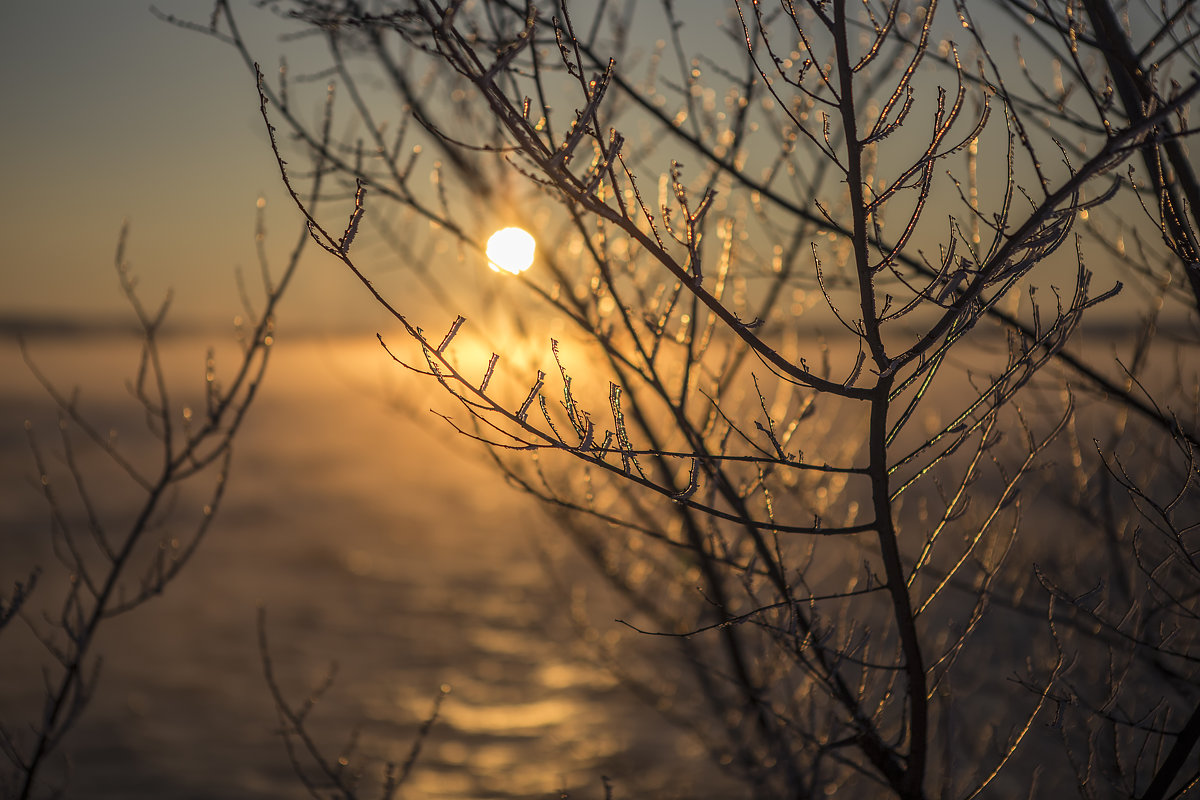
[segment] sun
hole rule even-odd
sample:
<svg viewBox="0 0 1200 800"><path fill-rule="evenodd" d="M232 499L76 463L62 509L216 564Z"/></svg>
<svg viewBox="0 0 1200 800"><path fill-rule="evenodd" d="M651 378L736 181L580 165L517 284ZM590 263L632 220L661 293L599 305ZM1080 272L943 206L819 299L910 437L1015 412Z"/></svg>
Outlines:
<svg viewBox="0 0 1200 800"><path fill-rule="evenodd" d="M519 227L507 227L496 232L489 238L486 249L489 265L493 271L504 271L514 274L518 274L528 269L533 262L536 244L532 235Z"/></svg>

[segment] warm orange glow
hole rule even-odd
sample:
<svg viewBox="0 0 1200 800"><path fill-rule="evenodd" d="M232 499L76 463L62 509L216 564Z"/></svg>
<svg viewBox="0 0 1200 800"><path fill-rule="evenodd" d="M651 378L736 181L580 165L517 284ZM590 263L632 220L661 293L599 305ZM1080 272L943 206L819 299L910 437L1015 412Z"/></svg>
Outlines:
<svg viewBox="0 0 1200 800"><path fill-rule="evenodd" d="M515 274L519 274L529 268L533 261L536 243L533 237L523 229L515 227L508 227L495 232L488 241L486 251L490 267L495 271L504 271Z"/></svg>

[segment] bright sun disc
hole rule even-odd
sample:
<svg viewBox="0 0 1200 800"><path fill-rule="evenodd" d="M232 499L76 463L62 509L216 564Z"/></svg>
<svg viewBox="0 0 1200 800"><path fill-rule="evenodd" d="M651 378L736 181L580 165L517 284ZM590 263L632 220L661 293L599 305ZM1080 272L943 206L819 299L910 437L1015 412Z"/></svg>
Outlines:
<svg viewBox="0 0 1200 800"><path fill-rule="evenodd" d="M500 230L493 234L488 241L486 251L490 267L495 271L503 270L518 275L530 267L534 259L535 239L523 229L515 227L509 227Z"/></svg>

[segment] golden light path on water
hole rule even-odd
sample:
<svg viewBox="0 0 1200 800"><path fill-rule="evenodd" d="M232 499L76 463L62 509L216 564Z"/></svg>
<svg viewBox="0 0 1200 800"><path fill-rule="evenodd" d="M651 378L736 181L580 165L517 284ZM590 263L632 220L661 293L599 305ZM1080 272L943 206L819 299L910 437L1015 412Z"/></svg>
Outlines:
<svg viewBox="0 0 1200 800"><path fill-rule="evenodd" d="M619 797L735 797L719 776L696 740L680 736L593 658L576 622L606 633L625 610L564 536L540 528L536 499L515 490L429 408L457 412L438 381L411 381L370 337L354 334L343 338L283 336L276 345L249 424L239 432L238 460L213 528L170 590L105 634L103 688L70 739L72 797L153 800L174 795L290 797L299 785L278 742L276 709L263 685L257 639L246 623L263 606L282 676L301 685L336 656L343 670L316 723L330 742L361 727L364 782L383 786L383 763L405 756L441 685L452 687L406 786L412 797L460 800L598 795L601 774L630 789ZM155 464L161 444L126 391L138 370L141 342L125 333L30 340L30 353L53 381L83 386L82 411L99 416L134 464ZM0 449L0 587L26 577L32 563L53 563L52 543L35 540L47 513L29 452L18 446ZM58 411L26 368L17 343L0 339L0 408L8 409L0 440L22 442L26 416L40 432L57 431ZM193 378L213 346L220 376L241 350L234 337L204 332L164 337L160 352L175 401L204 409L205 388ZM44 650L32 636L0 638L0 709L16 719L39 719ZM84 455L104 514L120 515L139 491L119 476L110 484L91 450ZM552 362L548 343L517 335L503 345L506 361ZM209 497L207 485L180 489L177 519L188 521ZM474 344L461 358L482 375L492 350ZM212 586L221 586L220 598L205 602ZM571 363L586 359L563 344Z"/></svg>
<svg viewBox="0 0 1200 800"><path fill-rule="evenodd" d="M519 227L507 227L497 231L489 238L486 248L489 265L493 271L504 271L514 274L518 274L528 269L533 262L536 244L532 235Z"/></svg>

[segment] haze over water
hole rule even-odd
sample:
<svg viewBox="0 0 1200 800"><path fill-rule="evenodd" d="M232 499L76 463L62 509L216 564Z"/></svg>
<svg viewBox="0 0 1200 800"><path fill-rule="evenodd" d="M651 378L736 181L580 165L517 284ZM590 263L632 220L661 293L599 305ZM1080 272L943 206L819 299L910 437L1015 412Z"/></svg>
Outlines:
<svg viewBox="0 0 1200 800"><path fill-rule="evenodd" d="M570 593L588 589L603 622L622 615L560 539L545 535L545 519L534 503L514 490L425 408L439 400L410 378L402 378L422 395L401 412L387 407L377 375L394 367L375 343L360 339L284 341L277 346L261 396L239 441L227 498L198 554L161 598L105 624L98 649L103 661L97 696L63 746L70 763L70 796L79 798L244 797L306 796L287 761L260 662L255 627L257 609L265 609L276 676L296 703L338 662L337 683L311 720L332 755L357 726L366 754L401 760L442 683L451 687L411 785L412 796L456 798L548 796L564 788L599 797L601 774L659 796L731 796L696 769L698 745L676 734L590 659L566 612ZM21 422L29 416L58 475L53 411L7 339L2 354L3 373L14 377L0 391L1 470L0 579L8 586L36 562L47 566L31 608L54 610L62 589L49 548L48 524ZM151 454L123 382L136 365L136 340L106 335L95 339L34 339L29 346L40 366L65 388L79 384L86 413L120 430L119 439L138 457ZM0 686L0 715L9 723L36 716L41 700L33 667L42 654L23 629L0 639L0 660L10 665ZM199 376L207 337L168 341L168 364L185 379ZM55 780L68 774L60 757L51 772ZM202 500L198 494L179 498L180 508ZM118 494L109 503L120 517Z"/></svg>

